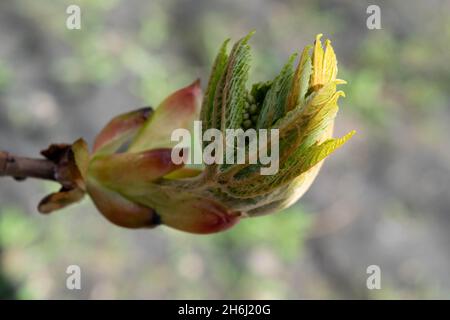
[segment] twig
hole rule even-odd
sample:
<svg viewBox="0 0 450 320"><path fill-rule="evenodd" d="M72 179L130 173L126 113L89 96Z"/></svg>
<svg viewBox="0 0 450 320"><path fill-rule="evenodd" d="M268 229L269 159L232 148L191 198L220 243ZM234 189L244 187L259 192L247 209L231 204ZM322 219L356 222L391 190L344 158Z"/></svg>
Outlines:
<svg viewBox="0 0 450 320"><path fill-rule="evenodd" d="M20 157L16 156L4 151L0 151L0 176L9 176L14 178L18 180L26 179L28 177L48 180L57 181L55 174L56 167L55 163L49 160L43 159L36 159L24 157Z"/></svg>

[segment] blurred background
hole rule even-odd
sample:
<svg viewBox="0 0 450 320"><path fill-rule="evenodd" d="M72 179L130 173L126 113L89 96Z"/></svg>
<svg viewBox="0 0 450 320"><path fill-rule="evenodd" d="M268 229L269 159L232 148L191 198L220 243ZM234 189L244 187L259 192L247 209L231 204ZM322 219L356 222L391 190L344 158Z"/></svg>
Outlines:
<svg viewBox="0 0 450 320"><path fill-rule="evenodd" d="M321 33L332 40L339 62L339 77L348 81L336 123L336 136L356 128L357 135L327 160L314 184L297 205L281 213L245 220L229 231L216 235L196 236L161 227L154 230L131 231L111 225L97 212L89 200L49 216L39 215L35 207L43 196L57 188L56 184L33 180L19 183L7 178L0 178L0 298L19 299L98 299L121 298L163 299L174 298L197 299L343 299L450 298L450 151L446 142L450 134L450 18L450 1L395 1L195 0L101 0L97 1L1 0L0 8L0 148L21 155L35 156L51 142L71 142L81 136L90 141L106 122L116 114L147 105L156 106L166 95L200 77L205 87L215 52L226 37L236 40L251 30L257 31L251 42L253 49L252 81L271 79L276 75L290 54L313 42L315 35ZM66 268L74 263L82 269L82 291L66 289ZM67 30L66 9L71 3L81 6L82 30ZM368 4L378 4L381 9L381 30L369 30L366 26ZM373 263L381 268L381 290L368 290L366 268Z"/></svg>

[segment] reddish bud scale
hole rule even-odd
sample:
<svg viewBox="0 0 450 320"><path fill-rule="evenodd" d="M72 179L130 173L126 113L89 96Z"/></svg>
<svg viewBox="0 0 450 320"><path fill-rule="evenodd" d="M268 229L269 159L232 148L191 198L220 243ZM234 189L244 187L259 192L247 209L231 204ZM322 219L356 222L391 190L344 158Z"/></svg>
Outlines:
<svg viewBox="0 0 450 320"><path fill-rule="evenodd" d="M162 223L179 230L199 234L207 234L214 233L226 230L235 225L240 220L240 214L233 212L216 202L208 199L202 199L190 199L185 201L181 201L175 206L171 208L170 212L164 213L161 214Z"/></svg>

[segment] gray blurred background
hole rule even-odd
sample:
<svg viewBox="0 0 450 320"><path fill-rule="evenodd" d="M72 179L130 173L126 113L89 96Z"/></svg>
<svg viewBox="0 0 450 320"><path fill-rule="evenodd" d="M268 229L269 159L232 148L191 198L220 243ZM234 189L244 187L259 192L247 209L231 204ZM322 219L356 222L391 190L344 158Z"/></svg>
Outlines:
<svg viewBox="0 0 450 320"><path fill-rule="evenodd" d="M268 299L343 299L450 298L450 153L447 143L450 132L450 18L450 1L394 1L194 0L102 0L98 1L2 0L0 4L0 149L36 157L40 150L53 142L71 142L81 136L90 141L106 122L116 114L148 104L155 106L168 94L199 76L205 86L215 52L226 37L236 40L251 30L258 31L251 41L253 48L252 81L272 79L292 52L299 51L320 32L332 40L340 65L339 77L348 80L336 124L336 136L356 128L358 135L328 159L314 184L297 205L281 213L243 221L231 230L217 235L195 236L161 227L154 230L132 231L113 226L98 213L89 200L49 216L39 215L35 206L45 194L57 188L56 184L29 180L20 184L8 178L0 178L0 298L21 299L104 299L109 298ZM80 265L82 272L82 290L66 290L66 267L73 264ZM71 3L81 6L82 30L66 30L66 9ZM366 267L373 264L381 266L381 290L368 290L366 286ZM368 30L366 8L371 3L381 7L382 30Z"/></svg>

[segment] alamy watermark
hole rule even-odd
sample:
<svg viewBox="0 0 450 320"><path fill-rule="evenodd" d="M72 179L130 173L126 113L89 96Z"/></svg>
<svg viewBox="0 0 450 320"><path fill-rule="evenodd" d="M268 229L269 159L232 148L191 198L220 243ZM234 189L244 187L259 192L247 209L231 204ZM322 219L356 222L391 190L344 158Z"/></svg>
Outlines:
<svg viewBox="0 0 450 320"><path fill-rule="evenodd" d="M279 168L279 129L248 129L244 131L243 129L226 129L224 134L220 130L213 128L202 131L202 121L195 120L193 132L195 136L191 138L191 132L183 128L175 129L172 133L171 140L178 143L172 150L171 158L173 163L178 164L205 164L209 165L214 164L262 164L260 171L261 175L273 175L277 173ZM201 151L201 146L193 145L193 152L185 152L191 146L193 140L208 143Z"/></svg>
<svg viewBox="0 0 450 320"><path fill-rule="evenodd" d="M379 6L377 5L369 5L366 10L366 13L369 14L366 21L366 25L369 30L380 29L381 29L381 10Z"/></svg>
<svg viewBox="0 0 450 320"><path fill-rule="evenodd" d="M67 7L66 12L68 16L66 20L66 25L67 29L72 30L80 30L81 28L81 8L77 5L71 5Z"/></svg>
<svg viewBox="0 0 450 320"><path fill-rule="evenodd" d="M81 290L81 268L77 265L69 265L66 270L66 274L70 274L69 275L66 280L66 288L70 290Z"/></svg>
<svg viewBox="0 0 450 320"><path fill-rule="evenodd" d="M381 270L379 266L377 265L369 265L366 270L366 273L369 274L369 275L366 281L366 285L369 290L380 289L381 289Z"/></svg>

